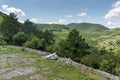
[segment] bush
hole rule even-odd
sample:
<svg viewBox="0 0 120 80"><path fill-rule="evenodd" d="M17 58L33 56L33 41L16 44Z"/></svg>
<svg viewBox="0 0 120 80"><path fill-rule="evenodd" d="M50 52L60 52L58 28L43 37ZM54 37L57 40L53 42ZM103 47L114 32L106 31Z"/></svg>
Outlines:
<svg viewBox="0 0 120 80"><path fill-rule="evenodd" d="M4 36L0 35L0 45L6 45L7 43L5 40Z"/></svg>
<svg viewBox="0 0 120 80"><path fill-rule="evenodd" d="M46 47L45 42L45 40L43 39L40 40L39 38L35 37L25 43L24 46L25 47L33 48L34 49L38 49L45 50L45 45Z"/></svg>
<svg viewBox="0 0 120 80"><path fill-rule="evenodd" d="M22 46L21 51L26 51L26 49L27 48L23 47Z"/></svg>
<svg viewBox="0 0 120 80"><path fill-rule="evenodd" d="M59 47L58 44L54 44L46 47L46 51L53 53L53 52L57 52Z"/></svg>
<svg viewBox="0 0 120 80"><path fill-rule="evenodd" d="M96 54L91 54L86 56L82 59L81 63L82 63L88 66L98 69L100 68L100 64L99 64L101 60L101 59L100 55Z"/></svg>
<svg viewBox="0 0 120 80"><path fill-rule="evenodd" d="M106 55L102 56L103 59L100 61L100 69L113 74L120 76L120 55L116 56L113 55L115 54L111 55L108 55L110 56Z"/></svg>
<svg viewBox="0 0 120 80"><path fill-rule="evenodd" d="M12 39L15 45L17 45L22 46L28 39L28 35L23 32L18 32L18 33L14 35Z"/></svg>

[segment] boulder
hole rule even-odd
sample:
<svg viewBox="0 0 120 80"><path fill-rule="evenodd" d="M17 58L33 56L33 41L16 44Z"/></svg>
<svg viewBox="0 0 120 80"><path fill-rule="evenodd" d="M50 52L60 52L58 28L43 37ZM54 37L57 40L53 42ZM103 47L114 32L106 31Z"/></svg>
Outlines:
<svg viewBox="0 0 120 80"><path fill-rule="evenodd" d="M54 54L47 55L45 58L45 59L56 60L58 57L56 53L52 53Z"/></svg>

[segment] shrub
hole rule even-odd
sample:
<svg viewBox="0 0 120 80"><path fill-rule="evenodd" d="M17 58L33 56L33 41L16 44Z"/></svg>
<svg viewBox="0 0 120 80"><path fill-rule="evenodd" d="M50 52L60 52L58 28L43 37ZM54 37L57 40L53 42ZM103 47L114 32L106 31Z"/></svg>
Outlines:
<svg viewBox="0 0 120 80"><path fill-rule="evenodd" d="M113 55L115 54L111 55L108 55L110 56L106 55L102 56L103 59L100 61L100 69L105 71L119 76L120 74L120 63L119 65L120 61L120 55L116 56Z"/></svg>
<svg viewBox="0 0 120 80"><path fill-rule="evenodd" d="M82 59L81 63L82 63L88 66L98 69L100 68L100 64L99 64L101 60L101 59L100 55L96 54L90 54L86 56Z"/></svg>
<svg viewBox="0 0 120 80"><path fill-rule="evenodd" d="M46 51L53 53L53 52L57 52L58 48L59 48L58 44L54 44L46 47Z"/></svg>
<svg viewBox="0 0 120 80"><path fill-rule="evenodd" d="M25 47L23 47L22 46L21 51L26 51Z"/></svg>
<svg viewBox="0 0 120 80"><path fill-rule="evenodd" d="M45 43L44 39L42 39L40 40L39 38L35 37L25 43L24 46L25 47L33 48L34 49L38 49L45 50Z"/></svg>
<svg viewBox="0 0 120 80"><path fill-rule="evenodd" d="M0 35L0 45L6 45L7 43L5 40L4 36Z"/></svg>
<svg viewBox="0 0 120 80"><path fill-rule="evenodd" d="M18 33L14 35L12 39L13 39L14 44L17 45L22 46L28 39L28 35L23 32L18 32Z"/></svg>

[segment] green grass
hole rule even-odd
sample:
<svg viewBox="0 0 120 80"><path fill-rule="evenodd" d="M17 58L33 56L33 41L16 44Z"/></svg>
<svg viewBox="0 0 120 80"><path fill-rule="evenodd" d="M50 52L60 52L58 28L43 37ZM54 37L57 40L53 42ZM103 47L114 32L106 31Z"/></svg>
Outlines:
<svg viewBox="0 0 120 80"><path fill-rule="evenodd" d="M30 52L25 50L12 48L5 46L2 48L0 48L0 54L20 54L27 55L35 59L36 59L33 63L28 66L32 66L37 67L37 71L33 73L25 75L24 75L17 77L12 78L11 80L24 80L29 77L33 75L41 75L42 77L42 79L40 80L100 80L100 77L92 75L93 74L84 73L82 72L77 68L71 65L63 63L63 62L56 61L50 60L45 60L40 58L42 57L38 54L34 52ZM23 66L27 66L29 65L25 65Z"/></svg>
<svg viewBox="0 0 120 80"><path fill-rule="evenodd" d="M17 49L7 46L2 46L4 47L0 48L0 54L22 54L26 55L39 56L37 55L41 56L35 52L30 52L26 50L22 49L24 48L19 49L15 48Z"/></svg>

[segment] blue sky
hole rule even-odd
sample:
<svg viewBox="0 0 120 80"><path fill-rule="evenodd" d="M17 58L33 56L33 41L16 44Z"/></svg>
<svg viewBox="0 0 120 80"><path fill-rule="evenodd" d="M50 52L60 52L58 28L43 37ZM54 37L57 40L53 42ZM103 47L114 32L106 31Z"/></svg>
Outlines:
<svg viewBox="0 0 120 80"><path fill-rule="evenodd" d="M11 12L13 12L17 14L19 18L19 21L24 21L25 19L29 19L34 22L39 23L51 23L66 24L75 22L76 23L84 22L95 23L101 24L111 28L118 27L120 27L120 0L0 0L0 11L1 11L7 14Z"/></svg>

